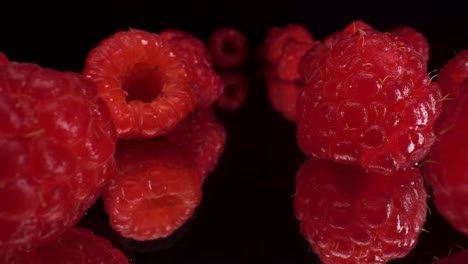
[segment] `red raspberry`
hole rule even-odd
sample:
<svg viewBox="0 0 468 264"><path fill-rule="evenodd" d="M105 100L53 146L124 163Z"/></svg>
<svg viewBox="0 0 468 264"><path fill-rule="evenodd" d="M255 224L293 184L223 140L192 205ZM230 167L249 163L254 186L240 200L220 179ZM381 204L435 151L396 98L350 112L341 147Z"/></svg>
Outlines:
<svg viewBox="0 0 468 264"><path fill-rule="evenodd" d="M301 62L303 78L307 83L297 98L297 112L298 144L307 155L322 159L332 159L337 162L348 164L361 164L365 169L386 174L393 174L397 169L410 167L425 157L435 138L433 131L433 124L441 109L439 85L431 82L426 70L426 64L422 56L404 41L389 33L382 33L372 29L363 29L355 33L335 34L310 51L311 55L306 54Z"/></svg>
<svg viewBox="0 0 468 264"><path fill-rule="evenodd" d="M0 200L9 202L0 202L0 250L28 250L49 243L78 222L82 215L98 199L100 188L113 177L115 172L114 152L117 140L117 136L106 106L97 94L97 90L94 84L79 74L71 72L60 72L40 67L36 64L11 62L0 67L0 144L0 158L2 170L0 177Z"/></svg>
<svg viewBox="0 0 468 264"><path fill-rule="evenodd" d="M267 82L267 86L268 98L270 103L274 110L287 120L292 122L296 122L296 103L298 95L301 89L297 83L293 81L282 80L273 74L272 75Z"/></svg>
<svg viewBox="0 0 468 264"><path fill-rule="evenodd" d="M455 99L451 101L447 101L444 110L436 122L435 129L438 140L434 143L428 156L423 164L423 168L424 176L432 190L435 205L438 210L457 230L468 236L468 201L466 198L468 194L468 176L466 172L468 168L466 161L468 157L468 144L466 141L468 134L468 126L466 120L468 113L468 78L462 85L459 96Z"/></svg>
<svg viewBox="0 0 468 264"><path fill-rule="evenodd" d="M216 118L214 111L211 108L207 108L194 113L185 120L167 136L169 143L174 146L184 149L188 156L195 160L201 172L202 178L205 179L215 168L222 153L223 153L226 141L226 131L224 126Z"/></svg>
<svg viewBox="0 0 468 264"><path fill-rule="evenodd" d="M445 257L437 261L435 261L431 264L464 264L468 263L468 250L460 250L458 251L452 255Z"/></svg>
<svg viewBox="0 0 468 264"><path fill-rule="evenodd" d="M212 58L210 53L201 40L190 34L185 32L171 29L161 32L161 36L167 39L169 44L174 47L180 57L181 57L191 66L193 73L193 80L195 84L195 89L197 101L196 108L200 109L211 106L221 95L223 93L224 87L221 79L215 71L214 72Z"/></svg>
<svg viewBox="0 0 468 264"><path fill-rule="evenodd" d="M0 65L3 65L8 63L9 61L7 57L1 52L0 53Z"/></svg>
<svg viewBox="0 0 468 264"><path fill-rule="evenodd" d="M181 149L175 148L162 139L149 139L151 140L129 141L120 142L116 154L117 167L119 173L104 190L102 194L105 211L109 214L111 227L118 232L121 236L139 241L150 240L167 237L180 227L193 215L194 211L201 201L202 189L202 175L197 163Z"/></svg>
<svg viewBox="0 0 468 264"><path fill-rule="evenodd" d="M311 43L291 41L284 45L283 53L278 62L276 66L276 70L278 75L280 79L291 81L297 80L301 77L298 68L301 60L305 53L315 45Z"/></svg>
<svg viewBox="0 0 468 264"><path fill-rule="evenodd" d="M451 98L457 97L459 95L462 82L468 77L468 49L465 49L447 62L442 67L436 81L440 86L441 89L444 96L448 96Z"/></svg>
<svg viewBox="0 0 468 264"><path fill-rule="evenodd" d="M402 38L407 40L412 44L416 51L420 53L427 63L429 60L429 54L430 50L429 48L429 44L426 38L422 33L411 27L407 26L400 26L391 30L390 33L394 34Z"/></svg>
<svg viewBox="0 0 468 264"><path fill-rule="evenodd" d="M224 91L222 95L217 99L216 105L218 108L231 111L235 111L242 107L246 101L250 91L250 82L247 75L243 71L237 70L221 70L217 72L223 81L224 87Z"/></svg>
<svg viewBox="0 0 468 264"><path fill-rule="evenodd" d="M420 171L416 168L409 168L405 170L400 170L391 175L385 175L372 172L367 172L360 166L353 166L338 164L328 160L317 160L310 157L298 170L296 178L296 192L294 200L294 209L296 217L300 222L300 230L324 264L359 263L385 263L390 260L406 256L416 245L426 219L426 192Z"/></svg>
<svg viewBox="0 0 468 264"><path fill-rule="evenodd" d="M159 35L141 30L134 29L127 31L120 31L103 41L88 54L84 71L84 75L95 82L98 88L99 95L103 98L110 110L111 116L116 126L119 138L146 138L158 136L167 133L189 114L195 107L195 97L190 66L182 60L164 38Z"/></svg>
<svg viewBox="0 0 468 264"><path fill-rule="evenodd" d="M295 24L289 24L285 26L276 27L272 27L267 33L265 41L266 48L265 52L266 60L270 62L271 64L276 65L279 61L283 53L283 49L288 42L292 41L296 42L313 44L314 40L308 29L301 25Z"/></svg>
<svg viewBox="0 0 468 264"><path fill-rule="evenodd" d="M242 32L238 29L230 27L224 27L216 30L217 31L212 32L208 39L208 49L212 55L215 66L221 68L236 68L244 65L249 57L250 49L248 42L246 38Z"/></svg>
<svg viewBox="0 0 468 264"><path fill-rule="evenodd" d="M22 252L18 254L10 256L6 256L3 263L26 264L43 264L56 263L79 264L87 263L114 264L128 264L129 262L126 256L119 250L113 247L109 241L102 237L94 235L90 230L83 228L73 228L68 230L58 239L54 242L30 252L24 253Z"/></svg>

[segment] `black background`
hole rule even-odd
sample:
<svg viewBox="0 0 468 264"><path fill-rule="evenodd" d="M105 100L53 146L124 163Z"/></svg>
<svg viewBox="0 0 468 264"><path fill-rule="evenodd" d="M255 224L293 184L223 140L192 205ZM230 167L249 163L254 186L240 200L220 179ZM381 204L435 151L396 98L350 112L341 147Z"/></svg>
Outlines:
<svg viewBox="0 0 468 264"><path fill-rule="evenodd" d="M446 1L366 1L324 0L320 1L294 0L277 2L248 0L228 1L169 1L86 2L80 1L59 2L52 4L42 1L31 3L13 2L1 8L0 25L0 50L13 61L33 62L45 67L63 71L81 71L88 52L102 40L117 31L136 28L154 32L174 28L185 30L205 41L214 30L224 26L235 26L246 35L252 47L261 42L270 27L294 23L305 25L316 39L321 39L358 18L384 32L402 24L413 27L427 36L431 49L428 71L437 70L458 52L468 47L468 24L466 3ZM126 252L133 263L320 263L300 233L292 208L295 172L304 159L295 142L295 126L273 111L267 99L264 83L254 78L255 62L251 61L244 70L251 78L250 93L244 105L236 111L216 110L219 118L226 126L228 137L225 150L215 171L206 179L202 202L196 214L187 225L172 237L164 241L137 244L119 239L110 229L99 201L79 223L112 241L119 248ZM468 248L468 238L457 233L438 213L430 203L431 212L417 246L409 256L391 263L429 263L463 247Z"/></svg>

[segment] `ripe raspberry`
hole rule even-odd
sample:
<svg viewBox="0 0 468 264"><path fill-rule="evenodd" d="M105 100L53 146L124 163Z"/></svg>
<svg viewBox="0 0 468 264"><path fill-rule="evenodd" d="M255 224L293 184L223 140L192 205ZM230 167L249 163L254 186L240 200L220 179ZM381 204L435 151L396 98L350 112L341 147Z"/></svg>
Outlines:
<svg viewBox="0 0 468 264"><path fill-rule="evenodd" d="M198 164L203 179L205 179L215 168L222 153L223 153L226 141L226 131L224 126L216 118L214 111L210 108L206 108L192 114L170 133L167 137L169 144L182 149Z"/></svg>
<svg viewBox="0 0 468 264"><path fill-rule="evenodd" d="M245 36L239 29L230 27L222 27L211 33L208 39L208 49L212 55L215 66L221 68L236 68L244 65L249 57L250 49L249 44Z"/></svg>
<svg viewBox="0 0 468 264"><path fill-rule="evenodd" d="M437 261L435 261L431 264L464 264L468 263L468 250L460 250L458 251L452 255L445 257Z"/></svg>
<svg viewBox="0 0 468 264"><path fill-rule="evenodd" d="M28 250L49 243L78 222L82 215L96 200L102 186L112 178L115 172L115 161L113 157L117 140L117 136L106 106L97 94L97 90L94 84L77 73L69 72L59 72L41 67L35 64L11 62L0 67L0 149L0 158L2 170L0 177L0 200L9 202L0 202L0 250Z"/></svg>
<svg viewBox="0 0 468 264"><path fill-rule="evenodd" d="M385 175L372 172L367 172L359 166L353 166L338 164L328 160L317 160L310 157L298 170L296 178L296 192L294 200L294 209L296 217L300 222L300 230L324 264L331 263L335 264L346 263L385 263L390 260L406 256L414 247L422 230L426 217L426 192L420 171L416 168L409 168L405 170L400 170L391 175Z"/></svg>
<svg viewBox="0 0 468 264"><path fill-rule="evenodd" d="M301 25L295 24L289 24L285 26L278 26L270 28L267 34L265 41L265 52L266 60L270 62L271 64L276 65L279 61L283 53L283 49L288 42L292 41L296 42L313 44L314 40L308 29Z"/></svg>
<svg viewBox="0 0 468 264"><path fill-rule="evenodd" d="M160 33L176 51L181 58L182 58L191 66L193 74L193 79L195 86L195 90L197 101L196 108L201 109L211 106L221 95L223 93L224 87L221 79L215 71L214 72L212 58L210 53L202 41L191 34L176 30L166 30Z"/></svg>
<svg viewBox="0 0 468 264"><path fill-rule="evenodd" d="M315 45L312 43L291 41L284 45L283 53L278 62L276 66L276 70L278 75L280 79L284 80L293 81L298 79L301 77L298 68L301 60L305 53Z"/></svg>
<svg viewBox="0 0 468 264"><path fill-rule="evenodd" d="M119 31L112 36L104 40L87 55L84 75L96 83L99 94L109 107L112 119L116 126L119 138L146 138L158 136L166 133L172 129L194 109L196 101L192 79L191 67L181 59L162 36L141 30L134 29L127 31Z"/></svg>
<svg viewBox="0 0 468 264"><path fill-rule="evenodd" d="M441 109L439 85L431 82L426 70L426 64L422 56L404 41L389 33L382 33L372 29L362 29L353 34L349 32L334 34L320 45L316 45L308 54L304 55L300 70L306 83L304 88L298 96L297 111L298 144L306 154L321 159L332 159L338 163L353 164L361 164L365 169L385 174L391 174L401 168L408 168L424 158L435 139L433 131L433 124Z"/></svg>
<svg viewBox="0 0 468 264"><path fill-rule="evenodd" d="M242 107L246 101L250 91L250 82L247 75L243 71L237 70L219 70L218 73L222 80L224 85L224 92L217 101L216 104L217 107L224 110L235 111Z"/></svg>
<svg viewBox="0 0 468 264"><path fill-rule="evenodd" d="M121 236L139 241L150 240L167 237L184 224L193 214L195 209L201 201L202 187L202 178L201 171L196 163L182 150L169 145L167 141L162 139L149 139L151 140L130 141L120 142L116 154L117 167L119 173L103 191L102 195L104 203L104 208L110 218L110 224Z"/></svg>
<svg viewBox="0 0 468 264"><path fill-rule="evenodd" d="M408 41L412 44L416 51L420 53L423 57L425 59L426 63L429 61L429 44L426 38L422 33L411 27L407 26L400 26L391 30L390 33L394 34Z"/></svg>
<svg viewBox="0 0 468 264"><path fill-rule="evenodd" d="M0 65L3 65L8 63L9 61L7 57L1 52L0 53Z"/></svg>
<svg viewBox="0 0 468 264"><path fill-rule="evenodd" d="M298 95L301 89L297 82L292 81L282 80L272 74L267 83L267 88L268 98L271 105L274 110L287 120L291 122L296 122L296 103Z"/></svg>
<svg viewBox="0 0 468 264"><path fill-rule="evenodd" d="M468 49L465 49L447 62L442 67L436 81L440 86L443 95L452 98L456 97L459 95L462 82L468 77Z"/></svg>
<svg viewBox="0 0 468 264"><path fill-rule="evenodd" d="M468 201L466 198L468 194L468 177L466 173L468 167L466 163L468 156L468 145L466 141L468 134L468 126L466 120L468 113L468 78L461 87L459 96L455 99L448 101L442 113L437 120L435 126L435 130L438 140L434 143L428 156L423 164L423 170L424 176L433 192L434 202L437 209L452 225L455 229L468 236Z"/></svg>
<svg viewBox="0 0 468 264"><path fill-rule="evenodd" d="M26 264L40 264L57 263L78 264L88 263L113 264L128 264L129 262L126 256L119 250L113 247L109 241L102 237L94 235L90 230L83 228L73 228L68 230L57 240L47 245L27 253L22 252L11 256L6 256L3 263Z"/></svg>

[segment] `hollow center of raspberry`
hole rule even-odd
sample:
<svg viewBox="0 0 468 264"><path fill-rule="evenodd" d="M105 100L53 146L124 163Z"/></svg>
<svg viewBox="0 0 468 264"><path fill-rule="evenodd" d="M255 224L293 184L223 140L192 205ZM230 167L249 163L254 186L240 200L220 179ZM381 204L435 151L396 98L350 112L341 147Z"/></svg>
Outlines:
<svg viewBox="0 0 468 264"><path fill-rule="evenodd" d="M222 45L222 52L225 54L229 55L233 55L237 53L238 52L238 48L235 41L231 39L228 39L224 41Z"/></svg>
<svg viewBox="0 0 468 264"><path fill-rule="evenodd" d="M138 100L142 102L151 102L152 100L160 95L163 86L163 82L159 68L159 67L152 65L140 63L133 66L127 73L123 79L123 88L127 93L127 100L129 101Z"/></svg>

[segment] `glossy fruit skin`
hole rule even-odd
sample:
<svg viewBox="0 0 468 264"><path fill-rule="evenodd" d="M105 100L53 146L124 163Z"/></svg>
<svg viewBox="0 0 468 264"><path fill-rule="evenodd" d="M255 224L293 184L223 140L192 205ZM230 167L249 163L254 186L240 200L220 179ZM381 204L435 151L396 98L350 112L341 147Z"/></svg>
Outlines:
<svg viewBox="0 0 468 264"><path fill-rule="evenodd" d="M468 146L465 139L468 135L468 126L466 120L468 113L468 78L461 86L458 97L445 102L444 110L436 122L435 130L438 139L433 145L429 154L422 164L423 168L424 176L432 191L435 205L438 211L450 222L453 227L463 234L468 235L468 202L466 198L468 194L468 167L466 163L468 156Z"/></svg>
<svg viewBox="0 0 468 264"><path fill-rule="evenodd" d="M366 27L355 32L348 30L334 33L321 43L314 46L302 59L299 70L305 83L305 87L298 96L297 105L297 138L299 146L306 155L321 159L331 159L338 163L360 165L368 170L390 175L399 169L411 167L425 157L435 139L433 124L441 110L441 93L437 83L431 82L424 59L408 42L388 33L383 33Z"/></svg>
<svg viewBox="0 0 468 264"><path fill-rule="evenodd" d="M5 258L3 263L26 264L42 264L55 263L78 264L92 264L96 263L105 264L128 264L129 262L126 256L119 250L113 247L109 241L102 237L94 235L92 231L81 227L76 227L68 230L57 240L49 244L27 253L22 252Z"/></svg>
<svg viewBox="0 0 468 264"><path fill-rule="evenodd" d="M196 103L196 97L194 85L192 81L192 71L190 67L167 42L165 38L157 34L136 29L125 31L120 31L101 41L87 56L83 74L95 83L98 88L99 95L106 103L109 109L120 139L150 138L162 135L169 131L195 109Z"/></svg>
<svg viewBox="0 0 468 264"><path fill-rule="evenodd" d="M21 251L30 250L51 242L77 223L86 210L93 204L100 194L101 188L114 176L115 170L114 154L117 140L117 135L105 103L98 97L95 85L78 73L70 72L60 72L50 69L42 68L37 64L11 62L0 67L0 149L0 159L2 170L0 177L0 197L3 201L0 206L0 231L1 251Z"/></svg>
<svg viewBox="0 0 468 264"><path fill-rule="evenodd" d="M391 175L385 175L372 172L367 172L359 166L342 165L329 160L320 160L308 158L299 169L296 176L296 192L294 198L294 209L296 218L300 221L300 230L324 264L359 263L385 263L390 260L406 256L414 247L422 230L426 217L426 192L420 171L416 168L400 170Z"/></svg>

